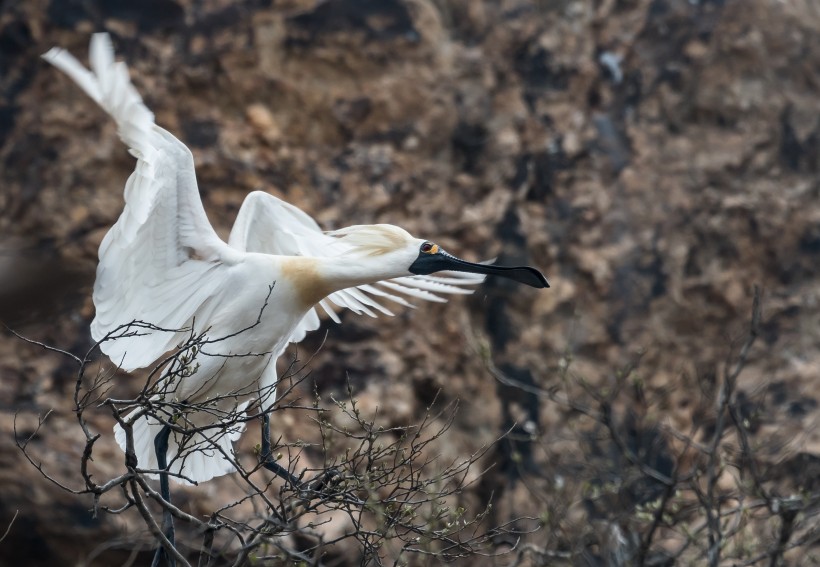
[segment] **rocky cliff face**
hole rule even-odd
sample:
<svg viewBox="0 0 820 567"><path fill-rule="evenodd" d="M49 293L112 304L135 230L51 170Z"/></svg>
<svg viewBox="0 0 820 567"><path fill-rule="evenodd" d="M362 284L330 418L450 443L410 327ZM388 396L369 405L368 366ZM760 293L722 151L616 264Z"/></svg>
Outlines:
<svg viewBox="0 0 820 567"><path fill-rule="evenodd" d="M133 164L101 110L37 56L55 44L84 55L91 31L108 30L158 122L193 149L204 206L221 236L226 235L245 194L258 188L278 195L314 216L327 229L372 222L392 222L472 260L493 257L543 268L554 288L540 292L489 280L474 296L374 320L349 315L303 342L299 354L315 352L309 378L325 402L351 389L364 408L380 413L386 426L415 423L430 403L461 402L453 428L438 443L445 454L469 455L511 429L520 434L495 446L485 465L496 466L466 492L476 506L495 495L497 522L567 504L565 523L545 520L550 536L535 540L576 557L606 557L604 535L573 540L573 527L591 520L617 525L611 510L636 507L635 486L619 476L628 464L610 454L614 441L599 438L601 421L584 416L575 403L591 408L627 377L629 394L609 400L614 423L638 448L658 437L671 447L651 465L671 471L675 440L663 426L691 434L707 446L715 429L713 401L749 325L754 284L764 289L761 332L733 391L773 491L811 493L802 471L820 455L818 420L820 204L820 10L815 2L640 0L619 2L565 1L374 0L286 1L161 0L119 3L35 0L0 7L0 319L27 336L75 353L88 351L96 248L122 208L122 188ZM19 510L0 549L3 564L124 563L138 540L149 541L138 517L89 518L87 500L67 494L40 476L13 444L14 419L19 437L33 433L41 416L52 413L29 447L36 461L60 481L76 488L83 440L70 409L76 371L66 360L5 334L0 345L0 533ZM100 475L115 476L123 458L110 439L111 416L101 412L89 419L102 436L94 459ZM207 515L236 485L226 479L184 492L186 505ZM310 420L284 411L274 415L274 425L290 441L315 437ZM614 483L632 488L613 490L617 504L590 497L588 487ZM250 456L257 433L252 429L241 445ZM122 375L119 388L126 392L134 383ZM310 385L292 395L312 397Z"/></svg>

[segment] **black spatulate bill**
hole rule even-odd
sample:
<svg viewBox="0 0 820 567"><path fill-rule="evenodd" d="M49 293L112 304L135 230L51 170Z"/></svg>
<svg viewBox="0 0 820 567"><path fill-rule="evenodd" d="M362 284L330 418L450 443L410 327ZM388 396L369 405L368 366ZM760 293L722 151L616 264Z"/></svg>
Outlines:
<svg viewBox="0 0 820 567"><path fill-rule="evenodd" d="M492 275L504 277L535 288L550 288L549 282L542 273L533 267L525 266L511 267L490 265L468 262L458 258L439 249L434 253L421 252L409 269L411 273L418 275L425 275L441 271L458 271L472 273Z"/></svg>

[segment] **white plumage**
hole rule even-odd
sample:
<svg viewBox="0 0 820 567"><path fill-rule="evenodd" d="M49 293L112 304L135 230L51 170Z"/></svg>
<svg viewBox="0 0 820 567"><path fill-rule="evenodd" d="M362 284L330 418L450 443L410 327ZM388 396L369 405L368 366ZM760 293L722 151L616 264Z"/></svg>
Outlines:
<svg viewBox="0 0 820 567"><path fill-rule="evenodd" d="M54 48L43 57L68 75L117 122L118 134L138 161L125 186L125 208L101 244L93 300L97 311L90 330L97 342L127 323L141 321L157 328L142 328L138 334L102 342L101 349L126 372L151 365L195 332L208 331L211 342L197 357L198 368L164 394L193 404L218 399L218 406L182 417L189 427L217 426L192 436L172 435L168 452L169 470L197 483L234 470L232 442L240 435L242 426L221 427L221 419L258 399L264 411L275 401L276 361L289 342L297 342L320 325L317 305L339 323L333 306L366 315L392 314L382 303L385 299L407 307L406 296L433 301L445 301L437 294L471 293L462 286L478 284L486 277L465 271L488 273L489 267L461 262L443 276L418 275L424 269L410 270L424 254L425 241L389 225L357 226L324 234L314 220L298 209L265 192L253 192L245 199L227 244L220 239L208 222L197 188L192 155L185 145L154 123L154 118L131 83L125 63L115 63L111 42L106 34L95 34L90 42L90 72L65 50ZM132 413L135 446L140 468L157 470L153 442L162 425L154 419ZM125 432L117 425L116 439L124 448ZM440 262L456 259L442 252ZM522 282L520 268L514 277ZM270 305L261 312L267 297Z"/></svg>

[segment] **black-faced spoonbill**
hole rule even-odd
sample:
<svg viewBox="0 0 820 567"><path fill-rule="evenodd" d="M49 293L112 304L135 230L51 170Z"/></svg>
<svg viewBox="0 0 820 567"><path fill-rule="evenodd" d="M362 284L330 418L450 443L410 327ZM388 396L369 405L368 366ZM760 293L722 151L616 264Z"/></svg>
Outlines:
<svg viewBox="0 0 820 567"><path fill-rule="evenodd" d="M160 472L162 498L169 500L168 475L180 481L200 482L234 471L232 443L242 432L234 417L256 400L263 416L262 465L294 483L294 477L270 457L268 411L275 400L276 361L289 343L294 343L319 326L318 306L339 322L331 305L370 315L392 313L378 302L388 300L408 306L402 295L432 301L445 301L436 294L471 294L465 286L479 284L487 274L504 277L541 289L550 286L544 276L532 267L504 267L466 262L445 252L439 246L391 225L357 225L325 234L309 215L269 194L255 191L244 200L227 244L219 238L208 221L197 189L192 154L185 145L157 125L130 80L126 64L115 62L109 35L96 33L90 41L90 71L63 49L53 48L42 57L68 75L116 121L120 137L138 161L126 184L124 211L101 243L93 300L96 312L90 331L97 342L134 320L149 324L137 333L101 343L102 351L125 371L148 367L189 337L192 324L199 330L208 329L209 343L196 358L196 364L161 395L193 406L174 428L138 408L129 415L138 467ZM122 427L114 427L117 441L124 450L127 437ZM174 534L168 511L163 525L172 543ZM230 426L219 428L220 416L234 416ZM194 434L183 434L178 427L197 429Z"/></svg>

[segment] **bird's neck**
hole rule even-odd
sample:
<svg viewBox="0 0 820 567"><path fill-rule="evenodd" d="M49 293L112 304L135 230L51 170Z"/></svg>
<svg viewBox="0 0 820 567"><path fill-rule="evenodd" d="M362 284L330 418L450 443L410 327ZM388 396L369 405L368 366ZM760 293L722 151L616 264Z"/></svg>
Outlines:
<svg viewBox="0 0 820 567"><path fill-rule="evenodd" d="M406 270L401 269L391 257L386 255L376 256L355 256L340 256L321 259L320 268L321 277L332 287L332 292L351 287L374 283L378 281L409 275Z"/></svg>
<svg viewBox="0 0 820 567"><path fill-rule="evenodd" d="M410 275L407 271L396 266L388 256L342 256L338 257L288 257L281 263L283 275L292 283L300 301L306 306L312 306L330 294L343 289L368 284L387 279Z"/></svg>

